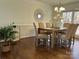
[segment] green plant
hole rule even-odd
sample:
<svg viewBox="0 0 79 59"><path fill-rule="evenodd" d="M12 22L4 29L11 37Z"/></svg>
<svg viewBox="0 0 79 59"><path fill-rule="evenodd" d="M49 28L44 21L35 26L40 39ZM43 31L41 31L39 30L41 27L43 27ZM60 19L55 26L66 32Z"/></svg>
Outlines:
<svg viewBox="0 0 79 59"><path fill-rule="evenodd" d="M17 31L13 30L17 27L12 24L11 24L7 26L5 26L0 28L0 40L4 40L4 42L9 42L15 39L16 38L15 33L16 35Z"/></svg>

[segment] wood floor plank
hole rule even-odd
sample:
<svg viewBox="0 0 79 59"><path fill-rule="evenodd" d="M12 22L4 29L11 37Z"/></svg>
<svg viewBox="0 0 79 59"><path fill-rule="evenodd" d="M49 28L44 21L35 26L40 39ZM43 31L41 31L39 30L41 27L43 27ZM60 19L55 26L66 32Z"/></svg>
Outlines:
<svg viewBox="0 0 79 59"><path fill-rule="evenodd" d="M56 48L52 49L48 48L35 48L34 45L34 38L25 38L27 39L22 39L18 42L16 43L18 44L14 45L11 51L12 52L4 53L1 54L1 58L0 59L79 59L79 41L77 41L79 40L75 41L75 46L74 44L73 48L69 49L61 48Z"/></svg>

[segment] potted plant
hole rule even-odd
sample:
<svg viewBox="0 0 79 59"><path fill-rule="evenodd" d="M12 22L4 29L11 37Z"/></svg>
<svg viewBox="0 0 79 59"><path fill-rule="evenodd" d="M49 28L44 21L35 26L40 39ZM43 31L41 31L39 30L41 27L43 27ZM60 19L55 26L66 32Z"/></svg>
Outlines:
<svg viewBox="0 0 79 59"><path fill-rule="evenodd" d="M7 26L5 26L0 28L0 41L2 41L2 50L3 52L7 52L10 51L11 43L16 37L15 35L17 32L18 31L14 31L14 27L15 28L17 27L12 24L11 24Z"/></svg>

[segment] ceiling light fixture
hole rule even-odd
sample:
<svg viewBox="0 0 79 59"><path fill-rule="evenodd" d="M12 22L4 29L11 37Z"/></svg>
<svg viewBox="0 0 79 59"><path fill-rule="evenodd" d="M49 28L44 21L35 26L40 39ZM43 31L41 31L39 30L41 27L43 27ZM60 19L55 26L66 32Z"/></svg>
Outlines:
<svg viewBox="0 0 79 59"><path fill-rule="evenodd" d="M62 15L62 11L65 11L65 9L62 5L60 0L59 1L58 7L57 5L54 9L55 13L56 11L56 16L55 14L54 19L63 19Z"/></svg>
<svg viewBox="0 0 79 59"><path fill-rule="evenodd" d="M59 5L54 8L54 11L58 12L65 11L65 8L61 5L61 1L59 1Z"/></svg>

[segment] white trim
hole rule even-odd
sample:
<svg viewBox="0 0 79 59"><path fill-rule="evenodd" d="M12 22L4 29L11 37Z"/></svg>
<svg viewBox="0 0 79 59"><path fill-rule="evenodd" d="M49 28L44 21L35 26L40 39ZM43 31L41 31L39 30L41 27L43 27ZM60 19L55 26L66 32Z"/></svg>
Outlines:
<svg viewBox="0 0 79 59"><path fill-rule="evenodd" d="M13 25L20 26L34 26L31 24L15 24Z"/></svg>

